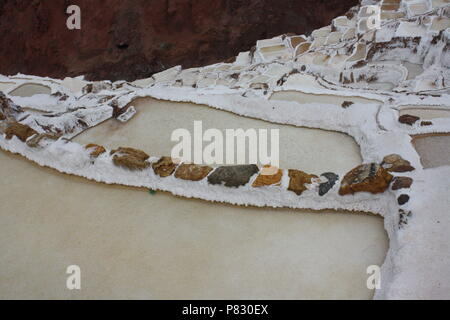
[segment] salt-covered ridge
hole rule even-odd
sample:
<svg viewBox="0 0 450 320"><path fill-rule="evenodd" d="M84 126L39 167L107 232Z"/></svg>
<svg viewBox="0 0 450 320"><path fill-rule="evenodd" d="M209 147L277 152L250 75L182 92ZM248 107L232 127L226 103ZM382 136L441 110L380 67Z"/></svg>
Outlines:
<svg viewBox="0 0 450 320"><path fill-rule="evenodd" d="M450 226L448 196L442 194L449 186L450 168L445 166L425 171L410 136L450 132L450 117L427 119L398 111L409 108L449 110L449 6L448 1L382 1L381 30L362 30L356 27L364 18L358 8L352 9L346 16L335 19L332 25L313 32L311 36L297 36L287 35L261 41L249 52L240 54L234 63L222 63L202 68L183 70L177 67L133 83L108 81L88 83L80 79L59 80L20 75L0 78L0 82L8 85L1 99L0 145L3 149L18 153L39 164L98 181L170 191L177 195L242 205L319 209L343 209L378 213L385 218L385 226L390 238L390 249L383 267L382 285L375 298L445 298L450 291L450 252L441 252L441 260L429 271L416 261L426 261L431 249L449 241L445 227ZM132 116L138 117L130 106L139 97L152 97L156 99L200 104L276 123L338 131L351 135L360 146L364 165L356 168L343 177L331 172L321 175L304 172L299 168L284 168L273 174L261 174L265 169L254 166L216 168L175 163L170 157L150 156L144 151L126 148L108 150L92 141L93 145L83 146L69 140L73 137L111 118L127 121ZM15 96L13 91L28 83L40 84L51 89L51 95ZM282 91L297 91L310 95L312 100L270 101L271 94ZM341 104L314 102L313 94L345 97ZM43 113L25 111L21 107L30 107ZM419 65L410 75L411 63ZM365 103L358 99L369 99L375 103ZM430 210L424 211L424 203L428 203ZM363 1L363 4L373 4L377 1ZM423 238L416 238L418 231Z"/></svg>

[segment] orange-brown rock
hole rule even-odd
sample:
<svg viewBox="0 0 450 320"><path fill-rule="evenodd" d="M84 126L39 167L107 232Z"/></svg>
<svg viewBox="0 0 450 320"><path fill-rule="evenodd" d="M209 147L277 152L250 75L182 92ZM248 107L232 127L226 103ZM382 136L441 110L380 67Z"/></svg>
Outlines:
<svg viewBox="0 0 450 320"><path fill-rule="evenodd" d="M384 192L388 188L393 176L387 172L381 165L374 163L369 164L364 164L357 167L352 170L346 174L341 183L339 194L342 195L353 194L357 192L369 192L375 194Z"/></svg>
<svg viewBox="0 0 450 320"><path fill-rule="evenodd" d="M178 165L178 164L174 163L171 157L163 157L158 161L154 163L153 163L152 167L155 173L161 177L167 177L173 174Z"/></svg>
<svg viewBox="0 0 450 320"><path fill-rule="evenodd" d="M281 184L282 174L282 170L275 167L273 167L269 165L265 165L262 169L260 173L252 185L254 187L259 187L275 185L279 185Z"/></svg>
<svg viewBox="0 0 450 320"><path fill-rule="evenodd" d="M89 144L85 146L86 151L87 150L92 149L90 153L90 156L94 158L98 158L100 155L106 152L106 149L102 146L95 144Z"/></svg>
<svg viewBox="0 0 450 320"><path fill-rule="evenodd" d="M290 180L288 190L295 192L297 195L301 195L303 192L307 190L307 189L306 185L312 183L312 179L314 179L318 178L318 176L310 174L308 174L302 171L298 170L291 170L293 169L289 170L289 174Z"/></svg>
<svg viewBox="0 0 450 320"><path fill-rule="evenodd" d="M194 181L199 181L205 178L213 169L212 167L206 166L202 166L194 164L181 164L177 169L175 173L175 177L180 179Z"/></svg>
<svg viewBox="0 0 450 320"><path fill-rule="evenodd" d="M5 131L6 137L6 139L10 139L14 136L18 137L22 142L26 142L27 139L32 136L36 134L37 134L37 132L29 126L21 124L17 122L13 122L15 123L10 124Z"/></svg>
<svg viewBox="0 0 450 320"><path fill-rule="evenodd" d="M147 162L149 157L146 153L140 150L132 148L125 148L121 147L121 148L111 151L111 153L113 156L113 163L117 166L123 167L133 171L138 170L143 170L149 167L151 163Z"/></svg>
<svg viewBox="0 0 450 320"><path fill-rule="evenodd" d="M121 147L117 149L111 151L110 155L117 154L125 154L133 156L139 159L146 160L150 157L148 154L140 150L128 147Z"/></svg>

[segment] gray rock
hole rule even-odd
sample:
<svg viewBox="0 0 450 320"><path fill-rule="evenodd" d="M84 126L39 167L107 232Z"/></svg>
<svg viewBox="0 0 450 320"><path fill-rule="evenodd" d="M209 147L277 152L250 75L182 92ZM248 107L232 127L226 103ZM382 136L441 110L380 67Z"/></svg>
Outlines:
<svg viewBox="0 0 450 320"><path fill-rule="evenodd" d="M409 218L411 218L412 214L412 212L410 211L405 211L402 209L400 209L399 212L399 217L400 215L399 222L399 229L403 229L408 223Z"/></svg>
<svg viewBox="0 0 450 320"><path fill-rule="evenodd" d="M338 181L339 177L337 174L330 172L325 173L321 174L321 176L325 177L328 181L319 185L319 196L323 196L327 193L333 188L337 181Z"/></svg>
<svg viewBox="0 0 450 320"><path fill-rule="evenodd" d="M255 174L259 172L258 166L254 165L238 165L234 166L225 166L219 167L211 173L208 177L208 182L213 185L218 185L223 184L227 187L237 187L245 185L249 182L250 178Z"/></svg>
<svg viewBox="0 0 450 320"><path fill-rule="evenodd" d="M410 198L409 195L403 194L399 196L397 200L399 205L403 205L408 202Z"/></svg>

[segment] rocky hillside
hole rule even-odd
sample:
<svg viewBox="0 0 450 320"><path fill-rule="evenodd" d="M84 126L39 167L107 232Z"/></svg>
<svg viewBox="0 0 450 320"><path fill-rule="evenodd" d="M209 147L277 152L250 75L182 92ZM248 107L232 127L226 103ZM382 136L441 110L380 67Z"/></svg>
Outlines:
<svg viewBox="0 0 450 320"><path fill-rule="evenodd" d="M0 41L0 74L11 74L22 73L60 78L85 74L88 79L132 80L146 77L180 63L184 68L203 65L225 60L251 48L257 40L287 33L306 34L319 27L329 24L332 18L343 14L351 7L360 1L357 0L162 0L52 0L0 0L0 28L3 32ZM71 3L81 7L81 30L67 30L66 25L66 9Z"/></svg>

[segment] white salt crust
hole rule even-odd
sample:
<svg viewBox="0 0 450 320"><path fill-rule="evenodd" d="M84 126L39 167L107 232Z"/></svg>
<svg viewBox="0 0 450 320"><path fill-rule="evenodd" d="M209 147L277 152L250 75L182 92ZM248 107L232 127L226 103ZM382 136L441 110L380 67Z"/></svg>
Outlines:
<svg viewBox="0 0 450 320"><path fill-rule="evenodd" d="M5 93L15 104L37 110L21 121L40 133L44 132L42 126L69 127L74 130L57 141L45 141L40 148L31 148L14 136L10 141L0 135L0 148L19 154L40 165L50 167L62 172L109 184L116 184L168 191L175 195L238 205L297 208L318 210L329 209L371 212L381 215L390 240L390 246L382 270L382 284L375 294L375 299L450 299L450 205L450 166L424 170L418 154L411 144L411 134L450 133L450 118L435 118L432 126L406 125L398 122L399 111L405 106L424 106L450 110L448 87L433 91L417 89L422 80L429 76L436 78L438 74L448 72L445 62L449 56L440 48L429 47L428 53L420 52L413 53L407 48L393 51L385 57L417 63L425 54L424 73L412 80L406 80L406 74L391 81L404 81L406 91L363 88L350 88L333 84L336 74L316 65L308 66L307 71L297 73L308 78L298 81L289 81L278 85L270 75L283 73L299 67L304 63L289 61L260 61L254 66L244 53L235 65L221 64L199 68L195 72L206 74L212 70L235 68L250 76L256 67L268 73L268 90L251 89L251 87L228 85L226 72L218 74L216 79L202 88L178 86L174 79L183 70L175 68L142 82L149 87L142 88L126 83L119 86L109 83L109 87L95 94L85 94L78 90L85 83L82 78L61 80L21 75L12 77L0 76L0 82L15 82ZM317 183L313 184L300 197L287 189L289 180L285 169L281 187L252 188L251 184L256 175L245 186L238 188L210 185L205 179L198 182L184 181L173 177L161 178L150 169L134 172L114 166L108 151L93 161L84 147L68 140L91 127L112 118L112 108L107 105L111 100L98 102L109 95L116 97L119 107L124 107L137 98L150 97L162 100L200 104L246 116L277 123L343 132L353 137L360 147L363 163L381 162L384 156L395 153L410 161L416 170L398 175L415 179L411 188L374 195L367 193L344 196L338 195L339 183L323 197L318 196ZM346 109L334 104L269 100L270 95L277 91L299 91L309 94L325 94L346 97L350 101L355 97L373 99L373 103L356 102ZM58 92L68 96L63 102L54 96L13 97L7 94L26 83L37 83L49 87L53 94ZM411 199L402 209L413 213L405 228L399 229L399 207L395 198L404 193L409 194ZM390 30L387 22L378 36L389 37ZM61 112L57 117L47 117L39 112ZM387 81L386 68L375 68ZM431 35L425 31L422 41L426 43ZM81 127L77 121L81 118L88 127ZM123 117L125 121L134 115L132 111ZM404 26L399 32L408 32L408 27ZM428 63L432 55L435 64ZM420 91L424 95L408 94ZM156 161L158 157L152 157L149 161ZM69 88L79 88L73 93Z"/></svg>

